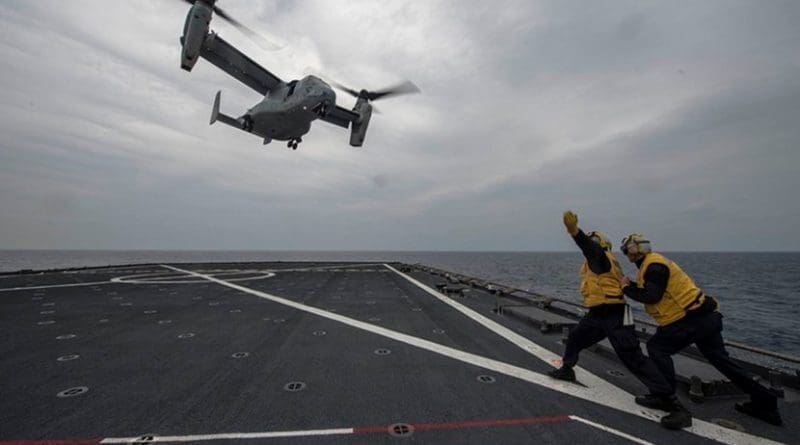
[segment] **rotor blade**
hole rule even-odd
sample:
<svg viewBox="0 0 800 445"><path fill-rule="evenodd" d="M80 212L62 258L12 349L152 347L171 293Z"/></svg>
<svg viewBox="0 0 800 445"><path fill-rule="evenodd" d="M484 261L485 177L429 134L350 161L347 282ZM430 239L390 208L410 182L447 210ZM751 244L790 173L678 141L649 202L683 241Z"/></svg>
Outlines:
<svg viewBox="0 0 800 445"><path fill-rule="evenodd" d="M337 88L346 92L355 97L359 97L359 92L350 88L347 87L337 82L331 82L331 84Z"/></svg>
<svg viewBox="0 0 800 445"><path fill-rule="evenodd" d="M213 9L216 14L217 15L231 24L244 34L250 38L263 49L270 51L282 50L283 46L272 42L260 34L252 30L234 18L217 6L214 6Z"/></svg>
<svg viewBox="0 0 800 445"><path fill-rule="evenodd" d="M376 100L382 98L396 95L407 94L419 93L420 89L413 83L409 81L406 81L399 84L380 90L368 93L368 100Z"/></svg>

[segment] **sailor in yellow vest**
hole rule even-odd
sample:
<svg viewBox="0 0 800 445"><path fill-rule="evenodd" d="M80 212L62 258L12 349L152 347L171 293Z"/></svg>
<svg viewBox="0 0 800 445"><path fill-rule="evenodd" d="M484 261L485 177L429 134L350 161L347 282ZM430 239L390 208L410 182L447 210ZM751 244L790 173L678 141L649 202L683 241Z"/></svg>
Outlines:
<svg viewBox="0 0 800 445"><path fill-rule="evenodd" d="M550 372L550 376L561 380L576 381L573 367L577 364L580 351L595 344L607 337L622 363L654 394L661 400L670 401L677 407L679 403L674 396L674 391L666 379L659 371L655 364L643 354L632 320L626 323L626 311L630 311L625 303L620 282L624 275L617 260L611 252L611 244L601 232L596 231L586 234L579 228L577 214L567 210L563 215L563 220L568 232L582 251L585 259L580 272L581 278L581 290L584 305L588 308L588 312L571 332L567 340L561 367Z"/></svg>
<svg viewBox="0 0 800 445"><path fill-rule="evenodd" d="M735 404L736 410L775 425L783 425L778 409L776 395L759 383L730 358L724 346L722 335L722 316L718 311L718 304L712 297L704 295L691 278L674 262L651 250L650 242L638 234L632 234L622 239L621 250L639 269L637 281L633 283L626 277L622 278L623 291L626 297L644 303L646 312L657 322L658 328L647 344L648 353L670 384L674 393L676 383L674 367L671 356L694 343L709 362L732 382L750 396L750 402ZM691 417L688 412L672 412L661 420L665 426L679 427L691 425ZM663 402L655 393L644 397L637 397L636 402L644 406L660 408Z"/></svg>

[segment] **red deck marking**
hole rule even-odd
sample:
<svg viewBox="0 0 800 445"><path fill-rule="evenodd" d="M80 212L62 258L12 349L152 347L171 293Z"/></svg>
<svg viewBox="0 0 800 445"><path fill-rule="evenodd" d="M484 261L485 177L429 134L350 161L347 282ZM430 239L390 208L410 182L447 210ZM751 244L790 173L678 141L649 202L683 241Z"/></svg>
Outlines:
<svg viewBox="0 0 800 445"><path fill-rule="evenodd" d="M487 427L531 424L567 422L572 420L568 415L561 415L559 416L551 416L508 419L480 420L439 423L432 423L410 424L416 431L458 429L474 427ZM354 433L363 433L386 432L388 431L389 426L354 427Z"/></svg>
<svg viewBox="0 0 800 445"><path fill-rule="evenodd" d="M93 438L89 439L51 439L29 440L0 440L0 445L95 445L100 444L103 438Z"/></svg>

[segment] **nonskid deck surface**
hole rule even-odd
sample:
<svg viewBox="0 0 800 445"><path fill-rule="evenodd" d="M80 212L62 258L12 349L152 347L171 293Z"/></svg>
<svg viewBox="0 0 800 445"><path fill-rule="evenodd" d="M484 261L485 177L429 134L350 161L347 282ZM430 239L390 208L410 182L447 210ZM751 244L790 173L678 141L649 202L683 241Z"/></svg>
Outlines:
<svg viewBox="0 0 800 445"><path fill-rule="evenodd" d="M402 273L398 265L341 263L228 263L130 266L2 277L0 290L0 444L69 439L71 443L191 442L196 443L401 443L611 443L742 443L797 442L797 407L783 404L786 427L776 428L733 412L731 400L691 408L698 417L691 431L669 432L653 421L664 413L645 410L633 404L631 393L643 393L645 389L612 360L585 351L581 357L583 386L555 381L543 375L559 356L562 345L524 324L491 312L493 299L476 291L466 298L450 299L432 289L438 278L419 271ZM748 434L724 428L700 419L722 418L742 424Z"/></svg>

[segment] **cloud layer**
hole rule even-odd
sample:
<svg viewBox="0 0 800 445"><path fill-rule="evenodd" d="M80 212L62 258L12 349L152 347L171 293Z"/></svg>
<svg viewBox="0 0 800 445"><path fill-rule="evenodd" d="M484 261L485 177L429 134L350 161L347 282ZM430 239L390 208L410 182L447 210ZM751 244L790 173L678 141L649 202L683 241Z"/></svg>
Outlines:
<svg viewBox="0 0 800 445"><path fill-rule="evenodd" d="M795 195L800 185L800 7L795 1L650 3L633 1L578 6L558 1L439 1L419 2L223 0L219 4L239 20L286 43L281 51L265 52L218 18L211 27L282 79L293 79L311 71L358 88L377 88L410 78L424 93L381 102L363 148L350 148L346 131L317 122L296 152L223 126L207 126L213 95L222 89L222 111L235 115L259 101L258 95L201 59L191 74L179 69L179 37L187 8L184 2L160 0L121 2L4 1L0 6L0 114L0 248L557 250L573 248L559 223L562 210L575 209L586 229L601 228L615 240L632 231L645 232L660 250L800 250L800 202ZM350 107L354 101L340 92L340 104Z"/></svg>

